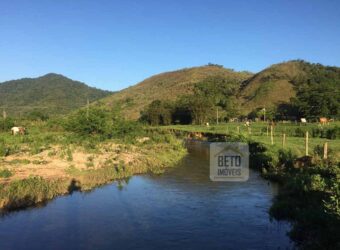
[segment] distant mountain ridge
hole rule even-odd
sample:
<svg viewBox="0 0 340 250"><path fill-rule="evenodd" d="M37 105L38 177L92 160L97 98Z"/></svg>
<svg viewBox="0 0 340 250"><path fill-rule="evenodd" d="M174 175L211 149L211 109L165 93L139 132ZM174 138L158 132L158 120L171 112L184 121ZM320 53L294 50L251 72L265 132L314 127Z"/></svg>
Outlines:
<svg viewBox="0 0 340 250"><path fill-rule="evenodd" d="M207 65L205 66L187 68L155 75L150 77L135 85L118 92L101 100L100 103L105 105L112 106L118 105L122 107L124 116L129 119L138 119L141 111L146 106L153 101L157 99L164 100L176 100L179 96L192 93L193 88L195 84L209 77L217 76L221 76L227 79L241 83L252 76L254 75L249 72L239 72L216 65Z"/></svg>
<svg viewBox="0 0 340 250"><path fill-rule="evenodd" d="M338 81L340 78L340 68L311 63L301 60L292 60L285 62L275 64L255 74L245 71L239 72L216 65L208 65L199 67L187 68L175 71L167 72L152 76L135 85L120 91L99 101L101 105L113 106L118 105L122 107L125 117L131 119L138 119L140 115L140 111L154 100L174 100L183 95L190 94L195 84L204 80L209 77L218 76L222 76L229 80L235 81L239 83L239 91L236 93L241 115L246 115L255 109L264 108L273 108L279 105L289 103L290 99L295 97L297 89L301 85L321 74L323 84L327 81ZM336 91L340 91L340 82L335 87Z"/></svg>
<svg viewBox="0 0 340 250"><path fill-rule="evenodd" d="M309 81L318 81L322 84L330 82L335 91L340 91L340 68L321 65L299 60L292 60L272 65L256 74L245 71L238 72L219 65L211 64L204 66L188 68L158 74L150 77L135 85L114 93L93 88L82 83L57 74L52 73L36 78L26 78L0 83L0 112L3 107L9 115L25 114L34 110L40 110L48 114L65 114L86 105L87 98L96 105L111 107L121 106L123 115L128 119L138 119L142 110L154 100L175 100L184 95L192 94L196 83L201 82L210 77L223 77L229 82L238 83L237 99L241 114L246 115L256 109L265 107L269 109L278 105L288 103L296 94L299 87Z"/></svg>
<svg viewBox="0 0 340 250"><path fill-rule="evenodd" d="M113 93L88 86L84 83L72 80L62 75L50 73L43 76L35 78L24 78L16 80L7 81L0 84L0 109L5 111L10 116L24 116L33 111L38 111L48 115L61 114L65 114L71 111L86 105L88 98L90 102L95 101Z"/></svg>

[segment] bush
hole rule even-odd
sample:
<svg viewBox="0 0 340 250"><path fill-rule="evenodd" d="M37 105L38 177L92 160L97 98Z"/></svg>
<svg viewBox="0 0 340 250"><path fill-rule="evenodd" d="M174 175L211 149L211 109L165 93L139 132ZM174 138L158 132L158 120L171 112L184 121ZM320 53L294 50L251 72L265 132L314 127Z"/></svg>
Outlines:
<svg viewBox="0 0 340 250"><path fill-rule="evenodd" d="M4 140L0 140L0 157L3 156L8 156L10 153L10 148L6 145Z"/></svg>
<svg viewBox="0 0 340 250"><path fill-rule="evenodd" d="M81 110L75 113L68 118L63 126L66 130L74 132L82 136L87 136L98 137L102 139L118 138L119 139L130 140L141 134L142 128L140 124L136 122L132 121L126 121L121 117L119 112L115 110L111 110L103 108L96 107L92 107L88 110Z"/></svg>
<svg viewBox="0 0 340 250"><path fill-rule="evenodd" d="M7 119L0 118L0 131L8 131L15 125L13 119L9 118L5 118Z"/></svg>
<svg viewBox="0 0 340 250"><path fill-rule="evenodd" d="M6 169L2 169L4 170L0 170L0 178L8 178L12 176L13 174L10 170Z"/></svg>

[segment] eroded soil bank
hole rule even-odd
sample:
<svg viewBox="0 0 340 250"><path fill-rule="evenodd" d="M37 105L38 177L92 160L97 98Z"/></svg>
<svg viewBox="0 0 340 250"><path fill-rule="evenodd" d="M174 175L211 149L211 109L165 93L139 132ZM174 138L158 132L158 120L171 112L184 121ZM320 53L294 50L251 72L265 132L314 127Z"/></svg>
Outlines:
<svg viewBox="0 0 340 250"><path fill-rule="evenodd" d="M22 150L18 153L4 157L0 160L1 168L8 170L11 174L6 178L0 178L0 208L4 210L8 210L28 207L48 200L60 195L71 193L75 190L89 190L95 187L115 180L129 177L136 174L141 174L149 172L156 173L162 173L164 169L176 165L187 153L183 145L181 140L172 136L163 141L153 141L152 139L145 141L140 141L134 145L128 144L119 144L111 142L106 142L97 146L95 151L90 151L78 146L70 146L66 149L59 145L54 145L38 154L32 155L24 150Z"/></svg>

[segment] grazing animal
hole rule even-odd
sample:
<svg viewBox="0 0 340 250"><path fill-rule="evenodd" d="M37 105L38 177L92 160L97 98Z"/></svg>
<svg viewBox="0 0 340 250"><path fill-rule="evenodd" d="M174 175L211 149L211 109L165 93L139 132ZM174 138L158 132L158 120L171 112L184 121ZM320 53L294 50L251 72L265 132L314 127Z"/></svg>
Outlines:
<svg viewBox="0 0 340 250"><path fill-rule="evenodd" d="M151 139L148 137L143 137L141 138L137 138L136 141L142 143L146 142L144 141L148 141Z"/></svg>
<svg viewBox="0 0 340 250"><path fill-rule="evenodd" d="M250 127L250 121L246 121L244 125L247 127Z"/></svg>
<svg viewBox="0 0 340 250"><path fill-rule="evenodd" d="M12 127L11 130L11 134L14 135L21 134L19 135L24 135L26 132L26 128L22 127Z"/></svg>
<svg viewBox="0 0 340 250"><path fill-rule="evenodd" d="M300 119L301 123L306 124L307 122L306 118L302 118Z"/></svg>
<svg viewBox="0 0 340 250"><path fill-rule="evenodd" d="M206 125L208 128L210 126L208 122L207 121Z"/></svg>
<svg viewBox="0 0 340 250"><path fill-rule="evenodd" d="M329 124L328 123L328 119L325 117L321 117L319 118L321 125Z"/></svg>

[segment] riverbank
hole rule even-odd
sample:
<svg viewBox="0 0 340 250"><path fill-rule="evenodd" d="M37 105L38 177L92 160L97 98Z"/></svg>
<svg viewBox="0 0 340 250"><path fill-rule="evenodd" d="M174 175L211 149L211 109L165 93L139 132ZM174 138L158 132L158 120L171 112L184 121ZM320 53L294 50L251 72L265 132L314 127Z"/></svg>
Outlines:
<svg viewBox="0 0 340 250"><path fill-rule="evenodd" d="M168 133L162 134L158 133L154 133L144 138L138 138L132 143L128 143L121 141L115 141L109 140L93 145L89 148L77 143L73 143L65 145L57 144L48 144L38 150L36 154L32 154L32 150L28 143L22 143L13 153L3 157L0 159L1 169L2 173L7 173L0 178L0 207L4 210L9 210L23 208L47 201L57 196L71 193L76 190L84 191L89 190L112 181L129 177L133 175L151 172L157 174L162 173L164 169L176 165L186 154L186 150L182 144L181 140ZM87 140L81 141L87 145Z"/></svg>
<svg viewBox="0 0 340 250"><path fill-rule="evenodd" d="M177 126L171 126L159 128L182 133L198 132L205 133L213 140L221 141L243 141L249 143L250 155L250 167L257 169L261 172L262 177L280 183L279 195L274 199L273 204L269 212L272 217L279 220L286 220L291 222L293 227L289 234L300 249L340 249L340 163L339 159L340 149L340 139L329 140L318 138L314 138L310 144L310 156L304 156L304 149L305 143L304 138L295 137L291 137L285 148L279 143L271 144L270 140L266 134L261 135L257 135L245 133L226 133L227 128L220 125L215 127L197 126L179 126L177 131ZM327 159L324 159L323 144L327 141L330 146ZM280 137L276 136L275 141L280 141Z"/></svg>

